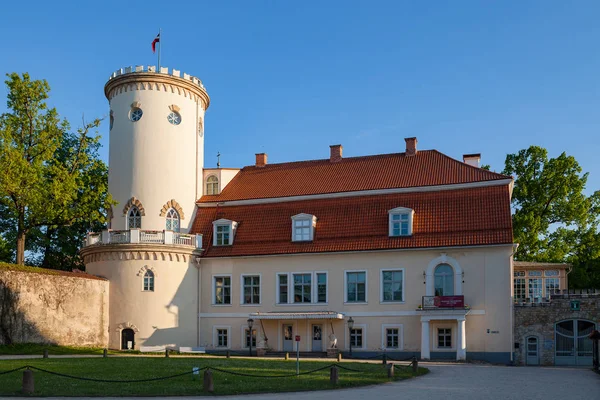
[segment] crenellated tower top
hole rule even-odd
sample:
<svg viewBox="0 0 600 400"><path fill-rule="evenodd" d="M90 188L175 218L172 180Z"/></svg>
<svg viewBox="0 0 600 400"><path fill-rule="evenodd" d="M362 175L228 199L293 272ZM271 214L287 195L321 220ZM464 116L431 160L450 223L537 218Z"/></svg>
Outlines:
<svg viewBox="0 0 600 400"><path fill-rule="evenodd" d="M109 102L115 95L132 90L154 90L175 93L201 101L205 110L209 107L210 101L207 91L200 79L187 73L183 73L179 70L162 67L157 71L156 66L132 66L124 68L118 69L110 75L109 79L105 86L104 91Z"/></svg>

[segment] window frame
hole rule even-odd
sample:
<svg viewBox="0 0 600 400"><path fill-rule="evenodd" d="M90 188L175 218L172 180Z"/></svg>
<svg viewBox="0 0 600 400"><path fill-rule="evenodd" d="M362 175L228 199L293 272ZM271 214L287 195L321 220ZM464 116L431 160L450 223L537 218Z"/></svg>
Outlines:
<svg viewBox="0 0 600 400"><path fill-rule="evenodd" d="M456 296L457 294L456 275L456 271L453 265L447 262L443 262L436 265L433 270L433 290L434 296L438 296L436 292L436 271L443 266L447 266L451 269L451 273L448 278L447 275L440 275L444 277L444 284L448 279L452 284L452 294L444 294L438 295L444 297L445 296ZM443 284L441 289L445 289L445 285Z"/></svg>
<svg viewBox="0 0 600 400"><path fill-rule="evenodd" d="M246 273L240 275L240 306L256 306L262 304L262 273ZM244 292L245 287L244 284L244 277L259 277L258 289L259 287L259 303L245 303Z"/></svg>
<svg viewBox="0 0 600 400"><path fill-rule="evenodd" d="M441 326L437 326L436 328L435 345L435 349L448 351L446 350L451 350L455 349L455 343L456 341L454 337L454 330L451 326L447 326L443 325ZM440 330L448 330L451 332L447 333L443 333L444 337L449 338L450 342L450 346L439 346L440 332Z"/></svg>
<svg viewBox="0 0 600 400"><path fill-rule="evenodd" d="M250 349L247 345L246 339L246 331L250 329L249 328L247 324L243 324L241 327L241 348L244 349ZM252 346L253 350L257 348L258 340L258 330L257 326L253 326L252 330L255 335L254 338L254 342Z"/></svg>
<svg viewBox="0 0 600 400"><path fill-rule="evenodd" d="M397 237L409 237L413 235L414 210L409 208L403 207L396 207L388 211L388 236L392 238ZM393 221L393 215L408 215L408 233L404 235L400 232L400 235L394 235L393 230L393 224L398 221Z"/></svg>
<svg viewBox="0 0 600 400"><path fill-rule="evenodd" d="M515 302L525 302L527 298L528 293L528 289L527 280L525 277L519 277L517 278L513 278L513 297ZM522 296L517 296L517 292L522 294ZM522 284L522 285L517 286L517 283ZM520 289L522 290L517 290Z"/></svg>
<svg viewBox="0 0 600 400"><path fill-rule="evenodd" d="M398 351L404 350L403 333L403 324L381 324L382 334L382 341L381 348L385 350L389 350ZM387 347L387 329L398 329L398 348L392 347Z"/></svg>
<svg viewBox="0 0 600 400"><path fill-rule="evenodd" d="M210 174L212 175L207 176L205 184L206 184L206 194L209 195L216 195L220 192L219 188L220 181L218 176L214 174ZM209 185L213 185L212 190L213 188L213 193L208 193L209 191ZM208 181L212 178L213 178L217 181L215 182L210 182ZM214 185L216 185L216 190L214 190Z"/></svg>
<svg viewBox="0 0 600 400"><path fill-rule="evenodd" d="M362 329L362 346L360 347L352 345L353 352L355 350L367 350L367 324L358 324L354 323L353 329ZM346 321L344 331L345 341L344 339L345 345L345 349L349 351L350 337L350 332Z"/></svg>
<svg viewBox="0 0 600 400"><path fill-rule="evenodd" d="M344 304L368 304L368 284L369 280L368 275L368 270L364 269L359 270L344 270ZM348 273L361 273L361 272L365 274L365 301L348 301Z"/></svg>
<svg viewBox="0 0 600 400"><path fill-rule="evenodd" d="M327 305L329 301L329 275L328 271L297 271L293 272L277 272L275 282L275 306L291 306L314 305ZM311 297L311 302L294 302L294 275L302 275L305 274L311 274L311 287L310 291ZM318 302L318 274L324 274L326 277L326 302ZM287 276L287 293L288 297L287 302L280 302L281 294L279 280L280 276Z"/></svg>
<svg viewBox="0 0 600 400"><path fill-rule="evenodd" d="M181 232L181 217L179 213L175 208L171 207L167 211L165 215L165 230L170 231L177 233ZM172 222L171 223L171 229L167 229L169 228L167 226L170 220L174 220L176 218L170 217L171 212L172 213L176 214L177 230L173 229Z"/></svg>
<svg viewBox="0 0 600 400"><path fill-rule="evenodd" d="M231 326L219 325L213 325L213 348L218 349L231 349ZM227 346L219 346L218 343L218 331L221 330L226 330L227 332Z"/></svg>
<svg viewBox="0 0 600 400"><path fill-rule="evenodd" d="M544 298L549 299L552 294L559 294L561 289L560 288L560 278L558 277L549 277L544 279L543 285L544 293ZM555 288L554 288L552 293L548 293L548 283L552 283L551 282L556 284Z"/></svg>
<svg viewBox="0 0 600 400"><path fill-rule="evenodd" d="M216 275L212 275L212 290L211 305L214 306L220 307L227 306L232 306L233 292L233 283L232 274L214 274ZM230 301L231 302L227 303L220 304L216 302L216 279L219 278L229 278L230 280L230 293L229 298L230 296Z"/></svg>
<svg viewBox="0 0 600 400"><path fill-rule="evenodd" d="M405 280L406 282L405 276L406 276L405 272L405 268L384 268L380 270L380 304L401 304L405 303ZM384 272L402 272L402 300L398 301L396 300L390 300L388 301L384 300L384 285L383 278Z"/></svg>
<svg viewBox="0 0 600 400"><path fill-rule="evenodd" d="M142 229L142 214L137 206L133 205L131 205L131 207L127 210L126 219L126 226L127 230L138 229ZM139 226L135 227L131 227L130 220L130 218L137 218L139 221ZM130 216L131 212L135 210L136 212L137 210L137 216L131 217Z"/></svg>
<svg viewBox="0 0 600 400"><path fill-rule="evenodd" d="M227 219L220 219L213 222L213 246L230 246L233 244L235 235L237 228L238 223ZM217 244L218 240L217 239L217 229L221 226L229 226L229 243Z"/></svg>
<svg viewBox="0 0 600 400"><path fill-rule="evenodd" d="M292 227L291 238L292 242L310 242L314 240L314 231L316 226L317 218L315 215L303 213L301 213L291 217L292 223ZM296 228L296 222L303 222L308 220L309 224L309 239L307 240L299 239L301 240L296 240L296 236L295 232Z"/></svg>
<svg viewBox="0 0 600 400"><path fill-rule="evenodd" d="M544 297L544 283L542 277L537 277L535 278L529 278L527 284L527 295L531 302L541 302ZM532 281L539 282L539 286L532 285ZM539 297L534 297L535 293L539 293ZM535 289L540 289L538 290Z"/></svg>
<svg viewBox="0 0 600 400"><path fill-rule="evenodd" d="M142 284L143 286L142 291L145 292L154 292L155 290L155 272L150 269L146 269L146 270L142 276ZM146 288L146 277L148 274L148 288Z"/></svg>

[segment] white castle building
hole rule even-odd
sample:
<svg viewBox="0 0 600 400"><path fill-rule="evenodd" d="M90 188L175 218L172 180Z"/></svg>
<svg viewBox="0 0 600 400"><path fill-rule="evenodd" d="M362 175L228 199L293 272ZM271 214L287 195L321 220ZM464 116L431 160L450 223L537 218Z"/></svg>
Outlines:
<svg viewBox="0 0 600 400"><path fill-rule="evenodd" d="M89 234L81 252L87 271L110 280L109 322L109 347L122 349L167 347L244 350L251 346L263 351L292 351L296 335L302 352L351 351L365 355L387 351L402 356L416 355L422 358L480 359L508 363L512 357L513 244L510 205L513 179L479 168L479 155L465 155L461 162L434 150L418 151L416 138L406 138L406 148L390 154L344 158L341 145L330 146L330 158L268 165L266 154L256 154L256 164L239 169L204 168L204 118L211 101L200 79L168 68L136 67L113 72L104 89L110 105L109 191L118 204L111 212L109 230Z"/></svg>

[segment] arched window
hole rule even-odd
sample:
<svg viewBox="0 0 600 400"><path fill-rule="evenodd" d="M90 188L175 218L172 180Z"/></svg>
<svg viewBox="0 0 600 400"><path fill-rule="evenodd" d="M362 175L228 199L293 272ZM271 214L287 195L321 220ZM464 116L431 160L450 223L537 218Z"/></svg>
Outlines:
<svg viewBox="0 0 600 400"><path fill-rule="evenodd" d="M154 274L151 270L147 270L144 275L143 280L143 290L146 291L154 291Z"/></svg>
<svg viewBox="0 0 600 400"><path fill-rule="evenodd" d="M128 229L141 229L141 216L140 212L138 208L134 206L133 206L129 209L128 214Z"/></svg>
<svg viewBox="0 0 600 400"><path fill-rule="evenodd" d="M180 230L180 219L179 215L175 209L172 208L167 212L166 217L166 230L170 230L175 232L179 232Z"/></svg>
<svg viewBox="0 0 600 400"><path fill-rule="evenodd" d="M207 182L207 195L214 195L218 194L218 179L215 175L208 177Z"/></svg>
<svg viewBox="0 0 600 400"><path fill-rule="evenodd" d="M435 296L454 296L454 270L450 265L446 264L439 264L435 269L434 276L434 280Z"/></svg>

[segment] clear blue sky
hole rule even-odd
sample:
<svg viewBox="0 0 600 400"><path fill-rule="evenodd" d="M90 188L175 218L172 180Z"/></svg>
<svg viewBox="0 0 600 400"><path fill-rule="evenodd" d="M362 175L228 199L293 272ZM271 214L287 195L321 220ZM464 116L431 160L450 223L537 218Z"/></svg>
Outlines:
<svg viewBox="0 0 600 400"><path fill-rule="evenodd" d="M553 157L564 151L576 157L589 176L588 191L600 189L600 30L598 1L427 1L171 1L111 2L17 1L5 2L0 9L0 73L29 71L34 78L46 78L52 86L52 104L75 125L84 113L89 118L108 115L108 106L102 87L112 71L129 65L157 63L149 45L160 27L163 31L163 64L202 78L212 100L206 119L206 166L214 167L219 150L224 168L254 164L254 153L267 151L270 163L328 157L330 144L344 144L344 156L351 156L404 151L404 137L418 136L420 149L437 149L459 160L464 153L482 152L483 162L500 172L507 154L534 144L546 147ZM102 157L107 160L108 122L101 127L104 145Z"/></svg>

